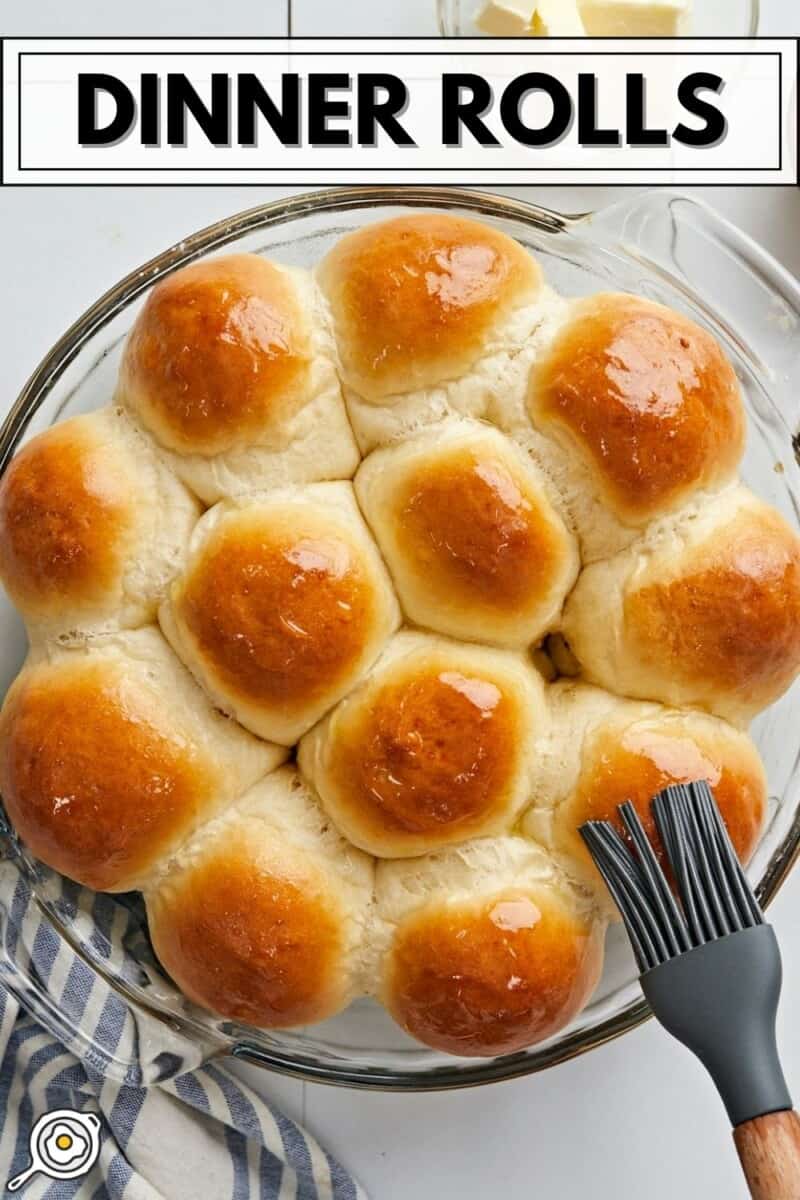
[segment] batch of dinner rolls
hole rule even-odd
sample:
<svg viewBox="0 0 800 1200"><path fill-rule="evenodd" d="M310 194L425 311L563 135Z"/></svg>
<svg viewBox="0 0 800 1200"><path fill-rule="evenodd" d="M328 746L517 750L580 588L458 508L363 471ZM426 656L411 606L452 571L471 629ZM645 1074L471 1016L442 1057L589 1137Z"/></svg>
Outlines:
<svg viewBox="0 0 800 1200"><path fill-rule="evenodd" d="M747 427L737 377L714 337L681 314L626 293L568 299L553 292L534 256L495 228L439 211L375 222L342 237L312 273L244 254L208 258L172 273L150 291L125 345L116 393L102 410L59 423L21 448L0 483L0 576L26 622L31 650L0 715L0 788L11 821L34 857L88 888L144 893L153 947L164 969L192 1002L232 1021L276 1029L323 1021L362 995L374 996L421 1043L459 1056L518 1051L553 1035L579 1014L599 980L612 904L577 832L630 797L648 823L648 799L669 783L708 779L742 860L752 854L766 817L767 781L747 724L781 695L800 671L800 543L794 530L738 480Z"/></svg>

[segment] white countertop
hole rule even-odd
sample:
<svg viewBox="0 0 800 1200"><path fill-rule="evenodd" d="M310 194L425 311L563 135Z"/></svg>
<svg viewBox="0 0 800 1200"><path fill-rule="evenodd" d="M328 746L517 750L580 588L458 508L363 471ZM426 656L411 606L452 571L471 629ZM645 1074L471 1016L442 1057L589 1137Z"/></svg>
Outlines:
<svg viewBox="0 0 800 1200"><path fill-rule="evenodd" d="M492 1195L549 1200L630 1200L745 1196L724 1114L701 1068L652 1023L618 1041L555 1070L525 1080L459 1093L402 1096L366 1094L300 1084L241 1067L258 1089L304 1121L358 1175L375 1200L481 1200ZM7 407L43 353L74 318L108 286L153 254L211 221L291 190L258 188L64 189L0 190L4 286L0 291L0 327L3 331L3 406ZM282 34L287 29L283 0L229 0L224 6L207 0L139 0L135 6L110 5L104 0L7 0L3 16L4 34ZM294 0L295 34L435 34L432 0L344 0ZM792 189L695 189L761 242L795 274L800 275L800 192ZM784 949L785 984L781 1037L786 1072L800 1092L800 938L800 870L786 885L770 912ZM572 212L592 208L613 195L613 188L518 188L514 192ZM800 34L797 0L764 0L763 34Z"/></svg>

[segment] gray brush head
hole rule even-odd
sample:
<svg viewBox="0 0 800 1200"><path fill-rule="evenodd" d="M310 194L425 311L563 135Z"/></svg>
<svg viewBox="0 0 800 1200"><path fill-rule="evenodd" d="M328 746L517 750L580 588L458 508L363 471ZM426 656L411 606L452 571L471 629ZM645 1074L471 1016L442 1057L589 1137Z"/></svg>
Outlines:
<svg viewBox="0 0 800 1200"><path fill-rule="evenodd" d="M707 782L671 786L653 799L653 815L671 873L672 883L665 872L630 801L619 808L628 843L610 823L591 821L579 829L623 917L639 967L643 991L660 1023L699 1057L713 1077L734 1126L766 1113L791 1108L791 1100L780 1067L775 1039L775 1020L781 985L781 964L777 942L762 913L739 862Z"/></svg>
<svg viewBox="0 0 800 1200"><path fill-rule="evenodd" d="M653 799L653 816L677 888L679 904L633 805L628 801L618 808L632 851L612 824L604 821L590 821L579 829L624 919L641 973L645 972L679 954L739 930L763 924L763 915L742 869L708 784L703 781L669 787Z"/></svg>

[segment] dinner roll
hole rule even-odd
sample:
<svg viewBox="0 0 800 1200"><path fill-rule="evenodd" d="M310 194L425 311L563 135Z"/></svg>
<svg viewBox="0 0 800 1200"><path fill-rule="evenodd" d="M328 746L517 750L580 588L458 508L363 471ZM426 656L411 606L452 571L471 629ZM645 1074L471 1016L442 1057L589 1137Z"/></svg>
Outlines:
<svg viewBox="0 0 800 1200"><path fill-rule="evenodd" d="M742 724L782 695L800 670L800 540L779 514L742 487L724 493L697 513L614 558L585 568L565 607L562 629L587 678L613 691L675 705L695 705Z"/></svg>
<svg viewBox="0 0 800 1200"><path fill-rule="evenodd" d="M555 624L579 569L577 543L557 511L541 474L517 446L489 425L458 419L395 446L373 452L360 466L355 482L357 496L391 570L403 608L413 622L451 636L508 646L531 645Z"/></svg>
<svg viewBox="0 0 800 1200"><path fill-rule="evenodd" d="M307 272L277 266L257 254L238 254L195 263L168 276L152 289L127 341L119 377L117 397L168 452L174 469L205 502L293 482L351 477L358 463L358 454L341 397L334 361L334 345L318 292Z"/></svg>
<svg viewBox="0 0 800 1200"><path fill-rule="evenodd" d="M367 678L300 743L299 765L320 794L324 806L341 831L356 845L384 858L416 855L466 838L507 829L527 800L537 743L548 721L541 678L525 656L408 632L397 636Z"/></svg>
<svg viewBox="0 0 800 1200"><path fill-rule="evenodd" d="M516 242L496 229L453 214L431 212L406 215L366 226L341 238L322 262L317 276L332 313L349 413L363 452L431 423L450 412L482 416L494 389L522 392L534 349L534 334L550 309L564 306L544 284L538 263Z"/></svg>
<svg viewBox="0 0 800 1200"><path fill-rule="evenodd" d="M621 294L600 294L573 303L570 316L532 367L527 414L543 438L535 447L568 496L583 542L586 559L607 556L631 541L648 522L681 506L697 492L715 490L733 479L744 448L745 418L738 383L732 367L713 336L685 316L643 298Z"/></svg>
<svg viewBox="0 0 800 1200"><path fill-rule="evenodd" d="M377 913L389 932L382 970L381 997L392 1015L409 1033L431 1047L462 1056L486 1056L515 1052L542 1041L564 1028L588 1002L602 970L604 922L540 849L520 838L481 839L422 859L378 864L376 882Z"/></svg>
<svg viewBox="0 0 800 1200"><path fill-rule="evenodd" d="M15 828L34 855L54 869L90 888L122 892L140 886L162 857L175 848L194 828L222 809L285 757L284 751L257 740L214 711L154 628L106 636L82 647L55 647L33 654L7 694L0 718L0 792Z"/></svg>
<svg viewBox="0 0 800 1200"><path fill-rule="evenodd" d="M751 739L725 722L704 713L666 708L654 704L620 699L593 687L567 682L557 684L549 694L552 716L550 735L538 756L533 805L523 822L523 830L557 854L567 872L593 891L615 914L616 910L577 830L587 820L611 820L623 831L616 808L627 800L632 801L660 857L664 855L656 833L650 805L652 798L667 786L704 779L712 787L735 848L744 864L755 849L766 816L767 784L763 766Z"/></svg>
<svg viewBox="0 0 800 1200"><path fill-rule="evenodd" d="M350 688L369 667L399 623L399 612L388 574L357 507L350 483L314 484L302 490L277 491L245 503L222 503L205 514L195 529L185 570L173 582L159 617L168 640L217 705L257 735L290 745Z"/></svg>
<svg viewBox="0 0 800 1200"><path fill-rule="evenodd" d="M160 961L189 999L225 1017L265 1028L284 1028L319 1021L341 1010L362 987L362 959L365 928L372 900L373 868L371 860L347 844L332 829L293 769L286 767L263 779L232 809L197 833L146 895L151 940Z"/></svg>
<svg viewBox="0 0 800 1200"><path fill-rule="evenodd" d="M54 636L132 626L152 620L167 582L181 558L200 510L197 503L173 476L148 441L119 409L107 408L54 425L28 442L9 464L0 483L0 578L25 619L31 637Z"/></svg>

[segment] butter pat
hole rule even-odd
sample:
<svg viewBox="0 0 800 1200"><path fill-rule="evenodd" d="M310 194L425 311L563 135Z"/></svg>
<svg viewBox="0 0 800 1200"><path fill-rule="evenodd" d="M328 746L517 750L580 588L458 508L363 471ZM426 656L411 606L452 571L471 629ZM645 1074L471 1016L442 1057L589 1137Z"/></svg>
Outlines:
<svg viewBox="0 0 800 1200"><path fill-rule="evenodd" d="M575 0L501 0L489 0L475 18L476 25L483 32L492 36L505 37L535 36L554 37L581 37L586 34Z"/></svg>
<svg viewBox="0 0 800 1200"><path fill-rule="evenodd" d="M689 35L691 23L691 0L579 0L580 14L588 36L616 37L661 37L684 36Z"/></svg>
<svg viewBox="0 0 800 1200"><path fill-rule="evenodd" d="M475 18L475 23L481 31L492 36L505 37L529 36L534 0L489 0Z"/></svg>
<svg viewBox="0 0 800 1200"><path fill-rule="evenodd" d="M584 37L586 32L576 0L537 0L531 22L531 32L534 36L557 37Z"/></svg>

